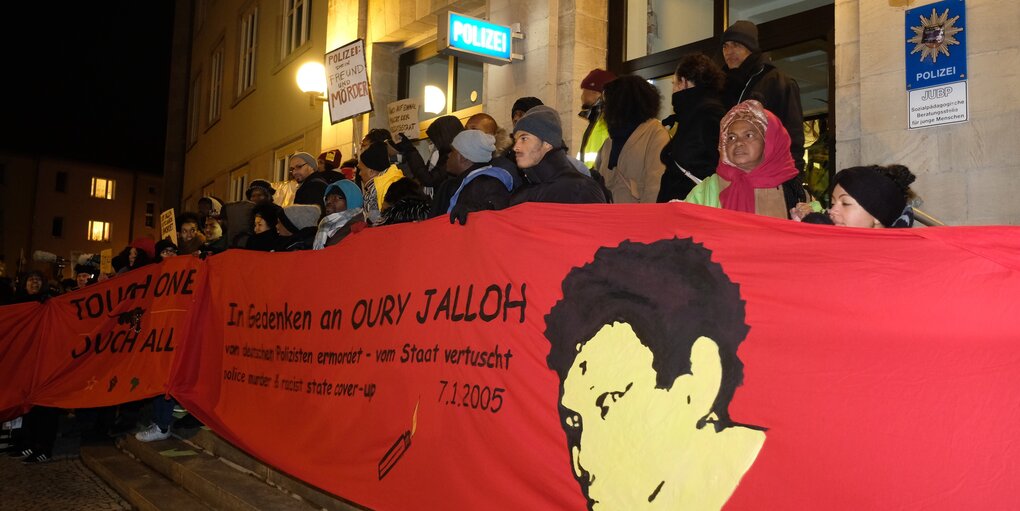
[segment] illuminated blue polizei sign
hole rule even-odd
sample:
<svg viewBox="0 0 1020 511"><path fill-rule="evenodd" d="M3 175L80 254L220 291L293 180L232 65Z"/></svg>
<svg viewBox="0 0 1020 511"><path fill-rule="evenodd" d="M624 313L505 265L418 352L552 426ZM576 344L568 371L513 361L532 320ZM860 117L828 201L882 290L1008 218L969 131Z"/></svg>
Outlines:
<svg viewBox="0 0 1020 511"><path fill-rule="evenodd" d="M437 35L439 53L452 54L473 60L502 65L511 62L512 31L510 27L499 25L483 20L452 12L440 19L439 33Z"/></svg>

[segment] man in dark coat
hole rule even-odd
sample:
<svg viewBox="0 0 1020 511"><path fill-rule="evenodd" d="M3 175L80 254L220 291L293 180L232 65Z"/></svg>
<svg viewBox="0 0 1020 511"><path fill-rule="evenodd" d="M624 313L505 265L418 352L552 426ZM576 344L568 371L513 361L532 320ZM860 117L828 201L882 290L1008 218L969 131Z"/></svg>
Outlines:
<svg viewBox="0 0 1020 511"><path fill-rule="evenodd" d="M426 134L435 148L434 154L430 157L429 162L425 162L412 143L401 133L399 143L390 142L394 148L401 154L408 168L405 175L409 172L413 178L425 187L437 187L450 176L446 173L446 161L450 151L453 138L465 128L457 117L451 115L447 115L435 119L426 130Z"/></svg>
<svg viewBox="0 0 1020 511"><path fill-rule="evenodd" d="M316 158L307 152L297 152L288 161L291 174L299 186L295 193L294 204L314 205L321 210L322 198L328 183L321 173L317 173L318 163Z"/></svg>
<svg viewBox="0 0 1020 511"><path fill-rule="evenodd" d="M560 117L556 111L545 105L534 107L518 120L514 132L515 139L514 150L518 166L527 183L510 197L510 206L526 202L579 203L606 203L606 198L600 186L592 179L581 174L571 163L563 149L562 127Z"/></svg>
<svg viewBox="0 0 1020 511"><path fill-rule="evenodd" d="M803 173L804 161L803 113L801 107L799 86L795 81L779 69L759 50L757 26L753 22L741 20L734 23L722 35L722 50L726 66L726 83L724 97L728 109L747 99L756 99L781 120L791 139L791 153L796 167ZM790 209L806 198L801 182L802 178L798 175L783 185L787 205Z"/></svg>

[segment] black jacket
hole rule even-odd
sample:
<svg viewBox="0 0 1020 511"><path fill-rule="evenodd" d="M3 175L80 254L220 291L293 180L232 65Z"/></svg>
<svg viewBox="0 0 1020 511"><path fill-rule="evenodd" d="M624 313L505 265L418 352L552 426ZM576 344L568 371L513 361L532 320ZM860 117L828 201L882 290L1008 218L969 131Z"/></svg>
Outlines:
<svg viewBox="0 0 1020 511"><path fill-rule="evenodd" d="M452 116L444 116L435 120L426 130L426 134L438 151L439 157L436 165L430 169L424 161L415 147L408 141L402 141L394 146L402 155L410 173L422 186L435 187L450 177L446 170L446 160L450 152L453 138L464 129L459 120Z"/></svg>
<svg viewBox="0 0 1020 511"><path fill-rule="evenodd" d="M598 184L593 179L583 175L571 164L563 150L555 149L548 152L536 166L521 170L527 183L512 195L509 202L511 206L526 202L540 202L578 204L585 203L607 203L606 198Z"/></svg>
<svg viewBox="0 0 1020 511"><path fill-rule="evenodd" d="M677 123L677 130L670 142L662 151L661 158L666 168L661 180L661 185L657 202L667 202L673 199L683 200L696 184L679 169L678 164L699 179L705 179L714 173L718 164L719 154L718 149L720 122L727 110L719 93L711 88L695 87L672 93L673 114L662 122L668 127Z"/></svg>
<svg viewBox="0 0 1020 511"><path fill-rule="evenodd" d="M327 184L325 177L322 176L317 172L312 174L301 183L295 193L294 204L317 205L320 209L320 214L323 207L324 195Z"/></svg>
<svg viewBox="0 0 1020 511"><path fill-rule="evenodd" d="M311 226L302 229L291 236L279 238L280 242L279 247L276 251L293 251L310 250L313 248L314 238L317 232L317 226Z"/></svg>
<svg viewBox="0 0 1020 511"><path fill-rule="evenodd" d="M276 250L280 244L280 238L274 227L269 230L249 236L244 247L246 249L260 251L267 251L267 252Z"/></svg>
<svg viewBox="0 0 1020 511"><path fill-rule="evenodd" d="M736 69L727 69L725 99L727 108L731 108L738 103L750 99L754 99L762 103L764 107L777 116L787 130L791 139L791 154L795 165L801 173L804 167L804 154L803 114L798 83L775 66L770 60L759 52L754 52ZM801 183L802 179L799 174L783 185L786 201L789 209L807 198Z"/></svg>

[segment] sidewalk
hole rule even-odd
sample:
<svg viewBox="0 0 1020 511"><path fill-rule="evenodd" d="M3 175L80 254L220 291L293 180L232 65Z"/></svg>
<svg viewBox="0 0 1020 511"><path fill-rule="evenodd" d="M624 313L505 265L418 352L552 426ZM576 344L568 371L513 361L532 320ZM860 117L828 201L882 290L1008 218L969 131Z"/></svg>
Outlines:
<svg viewBox="0 0 1020 511"><path fill-rule="evenodd" d="M61 456L51 462L24 466L21 461L0 454L0 480L2 484L0 491L0 511L58 511L75 510L88 511L101 510L105 511L126 510L131 509L118 495L85 466L84 466L76 454Z"/></svg>

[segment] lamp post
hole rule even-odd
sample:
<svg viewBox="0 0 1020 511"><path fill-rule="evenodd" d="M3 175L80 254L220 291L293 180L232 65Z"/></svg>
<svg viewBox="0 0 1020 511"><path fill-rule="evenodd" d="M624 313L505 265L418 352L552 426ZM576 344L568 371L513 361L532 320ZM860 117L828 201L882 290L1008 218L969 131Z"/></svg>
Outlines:
<svg viewBox="0 0 1020 511"><path fill-rule="evenodd" d="M314 62L309 62L304 64L298 69L296 77L297 83L300 90L309 96L310 107L314 108L317 104L327 100L325 93L327 89L324 66L320 63Z"/></svg>

